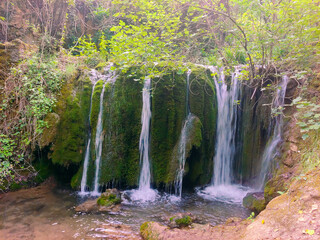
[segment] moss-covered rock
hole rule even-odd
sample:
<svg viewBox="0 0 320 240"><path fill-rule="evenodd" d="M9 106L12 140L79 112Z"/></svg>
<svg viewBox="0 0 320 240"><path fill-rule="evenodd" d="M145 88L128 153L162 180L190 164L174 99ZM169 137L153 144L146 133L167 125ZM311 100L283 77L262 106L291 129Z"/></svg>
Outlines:
<svg viewBox="0 0 320 240"><path fill-rule="evenodd" d="M108 193L110 194L102 194L97 200L97 204L101 206L109 206L119 204L121 203L121 199L117 197L117 195L113 193Z"/></svg>
<svg viewBox="0 0 320 240"><path fill-rule="evenodd" d="M143 239L148 240L158 240L159 238L158 239L158 234L155 234L150 228L150 223L152 224L152 222L147 222L146 222L142 224L140 228L140 233L143 238Z"/></svg>
<svg viewBox="0 0 320 240"><path fill-rule="evenodd" d="M103 146L99 182L101 186L135 187L138 183L140 166L139 149L139 139L141 128L142 91L143 87L142 83L135 80L142 78L138 68L132 67L126 73L118 72L116 83L106 85L103 103ZM169 185L173 183L178 163L177 159L173 157L177 150L177 146L186 115L186 74L179 74L174 70L168 72L159 79L152 79L152 108L151 131L151 149L150 149L152 180L155 185L160 186ZM72 90L75 86L71 83L62 90L62 98L57 107L63 113L69 111L68 115L59 114L62 116L59 125L60 129L69 129L59 137L58 136L54 147L53 161L66 165L83 161L84 154L84 146L88 136L87 130L91 130L91 151L87 177L87 186L91 186L94 180L95 164L95 132L100 103L100 98L103 82L98 80L93 92L90 125L88 121L88 110L90 105L91 85L79 92ZM212 175L212 159L214 152L214 145L216 121L216 100L211 77L205 68L194 66L190 79L190 108L194 117L193 126L190 131L187 147L188 157L186 169L187 177L193 185L208 183ZM79 186L81 181L82 169L79 170L72 180L73 187ZM80 92L86 96L86 101L81 100L77 97ZM70 130L72 121L74 126L76 131ZM72 119L72 115L80 115L77 119ZM82 109L84 102L88 105L86 109ZM81 113L85 110L86 114L83 119ZM77 141L77 147L73 144ZM62 157L62 152L66 153Z"/></svg>
<svg viewBox="0 0 320 240"><path fill-rule="evenodd" d="M102 156L100 184L104 185L136 186L139 178L139 139L141 128L141 120L140 120L142 105L142 83L133 80L140 77L138 76L134 68L125 73L119 73L115 84L106 89L104 104L104 118L103 122L104 130L104 138Z"/></svg>
<svg viewBox="0 0 320 240"><path fill-rule="evenodd" d="M39 147L41 148L45 148L43 147L48 146L54 141L57 134L57 128L60 120L60 116L58 114L54 113L48 113L44 120L47 124L47 128L44 129L39 141Z"/></svg>
<svg viewBox="0 0 320 240"><path fill-rule="evenodd" d="M243 206L247 208L256 213L259 213L266 208L266 203L263 192L258 192L256 193L248 193L243 200Z"/></svg>
<svg viewBox="0 0 320 240"><path fill-rule="evenodd" d="M272 126L270 126L271 120L271 110L269 105L272 101L271 91L265 91L263 92L259 89L253 89L243 85L241 90L242 92L238 113L238 118L237 138L237 142L242 144L238 146L237 152L238 151L236 164L234 166L236 178L245 182L255 177L257 177L260 172L260 160L264 151L264 149L271 134Z"/></svg>
<svg viewBox="0 0 320 240"><path fill-rule="evenodd" d="M90 101L91 91L91 81L83 75L78 76L78 74L69 79L67 79L63 87L54 112L60 116L60 121L57 127L57 134L52 149L53 150L52 157L52 162L65 166L72 164L78 164L82 161L85 149L85 143L87 136L86 126L88 125L88 121Z"/></svg>

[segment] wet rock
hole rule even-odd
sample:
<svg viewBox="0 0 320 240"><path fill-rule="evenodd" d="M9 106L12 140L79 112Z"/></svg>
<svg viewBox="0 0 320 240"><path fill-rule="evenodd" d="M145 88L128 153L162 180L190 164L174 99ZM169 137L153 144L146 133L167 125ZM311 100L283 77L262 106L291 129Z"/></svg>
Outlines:
<svg viewBox="0 0 320 240"><path fill-rule="evenodd" d="M266 202L264 196L264 192L257 192L253 193L248 193L243 200L243 206L249 209L254 212L258 213L265 209L266 205Z"/></svg>
<svg viewBox="0 0 320 240"><path fill-rule="evenodd" d="M98 205L97 200L98 199L90 199L76 207L75 210L77 212L89 213L106 212L120 212L121 208L120 204L116 205L104 206Z"/></svg>
<svg viewBox="0 0 320 240"><path fill-rule="evenodd" d="M97 199L90 199L76 207L75 210L77 212L83 212L87 213L94 212L120 212L121 208L121 196L120 192L116 189L107 189L106 192L102 193L100 197Z"/></svg>
<svg viewBox="0 0 320 240"><path fill-rule="evenodd" d="M121 202L121 196L120 192L116 189L107 189L106 192L102 193L100 197L98 198L97 203L98 205L108 207L114 205L120 204Z"/></svg>
<svg viewBox="0 0 320 240"><path fill-rule="evenodd" d="M115 195L116 197L121 199L121 192L115 188L111 189L107 189L103 194L102 192L101 197L105 197L107 198L111 196L111 195Z"/></svg>
<svg viewBox="0 0 320 240"><path fill-rule="evenodd" d="M296 79L292 78L290 78L287 85L286 94L286 95L287 100L288 98L292 98L294 97L297 90L297 88L299 84L299 83Z"/></svg>

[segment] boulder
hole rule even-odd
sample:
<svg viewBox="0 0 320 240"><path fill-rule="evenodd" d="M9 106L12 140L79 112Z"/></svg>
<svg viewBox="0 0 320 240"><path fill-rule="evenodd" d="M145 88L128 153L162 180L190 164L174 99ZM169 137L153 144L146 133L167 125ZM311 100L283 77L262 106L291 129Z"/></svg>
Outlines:
<svg viewBox="0 0 320 240"><path fill-rule="evenodd" d="M120 192L116 189L107 189L106 192L102 193L100 197L97 199L90 199L76 207L75 210L77 212L83 212L87 213L96 212L120 212L121 208L121 196Z"/></svg>
<svg viewBox="0 0 320 240"><path fill-rule="evenodd" d="M89 213L108 212L120 212L121 208L120 205L101 206L97 204L97 199L91 199L89 200L88 200L76 207L75 210L76 212Z"/></svg>
<svg viewBox="0 0 320 240"><path fill-rule="evenodd" d="M264 196L264 192L257 192L253 193L248 193L243 200L243 206L247 208L256 213L258 213L265 209L266 205L266 202Z"/></svg>

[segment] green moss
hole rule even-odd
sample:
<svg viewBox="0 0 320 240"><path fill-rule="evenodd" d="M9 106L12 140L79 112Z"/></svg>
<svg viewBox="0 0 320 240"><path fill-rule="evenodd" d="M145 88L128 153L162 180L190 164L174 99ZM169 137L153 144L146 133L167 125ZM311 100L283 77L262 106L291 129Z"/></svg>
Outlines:
<svg viewBox="0 0 320 240"><path fill-rule="evenodd" d="M253 195L255 194L248 194L243 200L243 206L247 208L256 213L260 213L261 211L265 209L266 205L266 202L264 198L263 199L257 198L254 196Z"/></svg>
<svg viewBox="0 0 320 240"><path fill-rule="evenodd" d="M120 72L114 85L106 85L103 103L104 107L103 114L103 145L100 172L99 184L127 187L134 187L138 184L140 166L139 151L139 139L141 127L142 91L143 85L134 79L141 79L140 69L132 67L125 73ZM159 79L152 79L152 109L151 132L151 162L153 181L156 185L172 184L177 167L177 161L173 163L173 155L178 142L186 114L186 74L176 74L176 69L168 72ZM83 161L88 134L88 129L91 129L91 152L87 175L87 186L92 186L95 170L95 138L96 126L100 103L100 96L103 85L102 81L97 82L92 96L93 102L91 111L90 128L88 119L92 86L90 81L79 85L76 78L64 85L57 107L57 112L60 117L56 139L53 147L54 151L52 156L53 162L67 166L71 164L78 164ZM216 122L216 99L210 74L203 68L189 65L193 68L190 78L190 108L195 117L194 125L190 134L190 140L188 146L188 161L186 167L187 177L194 185L208 183L212 175L212 159L214 152L214 145ZM82 167L72 179L72 187L76 188L81 183Z"/></svg>
<svg viewBox="0 0 320 240"><path fill-rule="evenodd" d="M112 181L113 185L116 183L127 186L136 186L139 178L139 138L141 129L141 125L142 93L142 84L133 80L140 77L135 73L136 69L132 68L126 74L120 72L114 85L107 89L104 102L104 137L102 158L100 184L107 184Z"/></svg>
<svg viewBox="0 0 320 240"><path fill-rule="evenodd" d="M149 223L151 222L146 222L142 224L140 228L140 234L142 235L143 239L148 240L157 240L158 238L158 236L156 234L152 233L151 227Z"/></svg>
<svg viewBox="0 0 320 240"><path fill-rule="evenodd" d="M97 122L100 108L100 101L101 93L103 88L103 84L104 84L103 80L99 80L95 85L92 96L92 105L91 112L90 123L91 129L92 139L95 139L96 129Z"/></svg>
<svg viewBox="0 0 320 240"><path fill-rule="evenodd" d="M106 196L103 195L97 199L97 204L101 206L109 206L119 204L121 203L121 199L119 198L114 194L108 194L110 195Z"/></svg>
<svg viewBox="0 0 320 240"><path fill-rule="evenodd" d="M212 159L214 155L215 145L215 139L217 115L217 102L211 72L199 67L193 67L190 77L190 111L199 118L202 125L202 128L197 127L198 131L197 134L202 136L202 140L200 145L193 148L186 163L189 170L184 178L184 181L187 186L192 187L199 185L207 184L212 178L213 163Z"/></svg>
<svg viewBox="0 0 320 240"><path fill-rule="evenodd" d="M151 142L152 146L151 151L151 156L152 160L154 181L158 186L162 183L168 183L168 176L173 150L179 139L180 133L184 119L186 115L185 101L186 95L186 75L178 75L173 72L165 76L159 81L153 85L152 112L151 135Z"/></svg>
<svg viewBox="0 0 320 240"><path fill-rule="evenodd" d="M186 227L192 224L192 220L190 216L183 216L185 217L175 219L175 223L180 227Z"/></svg>
<svg viewBox="0 0 320 240"><path fill-rule="evenodd" d="M71 182L71 184L70 182L72 188L74 189L78 189L81 183L82 176L83 170L83 166L81 166L75 175L72 177Z"/></svg>
<svg viewBox="0 0 320 240"><path fill-rule="evenodd" d="M55 111L60 117L60 121L57 127L57 132L53 147L52 162L65 166L69 166L71 164L79 164L83 159L85 148L85 143L87 135L86 126L87 126L91 92L91 83L89 79L84 77L74 76L70 79L68 79L62 88L61 93L56 106Z"/></svg>

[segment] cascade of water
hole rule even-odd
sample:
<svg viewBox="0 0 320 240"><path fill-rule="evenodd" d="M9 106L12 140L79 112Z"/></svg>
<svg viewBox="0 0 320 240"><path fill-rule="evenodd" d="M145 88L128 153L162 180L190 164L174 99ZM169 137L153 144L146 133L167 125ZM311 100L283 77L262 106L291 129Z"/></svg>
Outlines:
<svg viewBox="0 0 320 240"><path fill-rule="evenodd" d="M181 132L179 141L178 146L178 150L179 168L177 172L174 184L175 184L175 194L179 196L181 199L182 193L182 188L184 171L186 159L186 145L189 135L189 131L192 126L193 121L194 117L190 111L189 98L189 81L191 72L190 68L187 73L187 79L186 100L186 118L184 122L184 125Z"/></svg>
<svg viewBox="0 0 320 240"><path fill-rule="evenodd" d="M99 111L96 130L95 143L95 152L96 156L95 163L95 172L94 185L94 189L91 193L92 196L96 196L100 195L99 190L99 180L100 166L102 150L103 138L103 104L105 88L107 83L114 83L116 79L116 77L113 70L112 72L111 70L112 64L111 64L105 68L104 71L108 73L106 75L98 74L96 72L96 77L104 81L103 87L100 96L100 102Z"/></svg>
<svg viewBox="0 0 320 240"><path fill-rule="evenodd" d="M144 83L144 88L142 94L143 100L143 104L141 116L141 121L142 127L140 135L139 149L140 153L140 163L141 167L139 183L139 189L132 194L131 199L135 201L153 201L156 199L157 193L155 190L151 189L151 183L150 160L150 156L149 152L150 148L150 136L151 110L151 98L150 94L151 88L151 81L148 77Z"/></svg>
<svg viewBox="0 0 320 240"><path fill-rule="evenodd" d="M100 103L99 112L96 130L95 147L96 158L95 163L95 172L94 185L94 189L91 195L99 195L99 180L100 164L102 151L103 135L102 133L103 129L103 115L102 117L103 109L103 103L105 88L106 83L104 83L103 86L100 97Z"/></svg>
<svg viewBox="0 0 320 240"><path fill-rule="evenodd" d="M258 181L257 180L259 190L263 190L267 174L269 169L270 163L276 156L277 154L278 146L282 140L283 114L279 114L274 117L273 121L275 122L274 124L274 128L272 136L269 142L265 148L263 155L262 154L261 168ZM284 76L277 89L276 95L272 106L274 109L281 110L283 109L284 102L286 90L288 82L288 77Z"/></svg>
<svg viewBox="0 0 320 240"><path fill-rule="evenodd" d="M239 86L237 78L237 73L232 73L232 82L229 88L225 82L225 77L222 71L219 81L215 78L215 83L218 107L217 133L216 140L216 152L214 158L214 178L212 179L214 186L225 185L230 185L232 181L232 162L234 158L236 146L235 141L236 126L237 110L237 106L236 101L238 101L239 90Z"/></svg>
<svg viewBox="0 0 320 240"><path fill-rule="evenodd" d="M211 185L200 192L199 194L207 198L211 198L224 201L237 202L241 202L243 197L246 195L248 189L240 185L232 184L233 178L233 174L232 167L236 152L236 144L235 139L237 124L237 108L238 110L237 101L239 100L240 86L238 80L239 70L237 69L232 75L231 83L229 87L225 81L225 77L223 72L220 73L219 80L217 80L215 76L214 78L218 108L215 155L213 159L214 173ZM216 69L210 68L213 73L216 74Z"/></svg>
<svg viewBox="0 0 320 240"><path fill-rule="evenodd" d="M81 190L80 195L85 195L89 193L87 191L86 193L87 175L88 167L90 155L91 134L91 132L90 125L89 126L88 140L85 155L85 156L83 168L83 172L81 182ZM92 89L91 99L90 103L89 114L89 124L90 124L91 112L92 106L92 102L93 94L96 83L94 83Z"/></svg>
<svg viewBox="0 0 320 240"><path fill-rule="evenodd" d="M192 128L195 116L191 113L190 112L185 120L181 133L178 146L178 151L179 167L177 170L177 172L174 184L175 184L175 194L178 195L181 199L182 193L182 188L184 171L185 167L186 157L186 145L187 141L190 136L190 129Z"/></svg>
<svg viewBox="0 0 320 240"><path fill-rule="evenodd" d="M141 121L142 127L140 135L139 147L140 155L140 164L142 164L139 182L139 190L146 190L150 189L151 180L150 165L149 154L150 132L151 111L150 92L151 87L151 83L150 79L146 79L144 85L143 94L143 105L141 117Z"/></svg>

